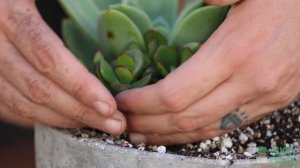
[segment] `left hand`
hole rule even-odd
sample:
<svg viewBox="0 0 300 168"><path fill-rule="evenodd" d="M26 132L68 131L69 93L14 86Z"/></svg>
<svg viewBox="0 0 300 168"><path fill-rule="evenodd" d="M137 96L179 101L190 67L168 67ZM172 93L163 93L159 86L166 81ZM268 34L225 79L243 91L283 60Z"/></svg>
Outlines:
<svg viewBox="0 0 300 168"><path fill-rule="evenodd" d="M123 92L116 97L119 108L127 112L128 123L131 134L131 140L136 143L164 144L187 143L210 138L233 130L244 125L254 122L272 111L285 106L297 98L300 92L300 21L300 0L280 0L274 1L268 0L245 0L233 6L227 18L219 28L192 58L165 78L156 84Z"/></svg>

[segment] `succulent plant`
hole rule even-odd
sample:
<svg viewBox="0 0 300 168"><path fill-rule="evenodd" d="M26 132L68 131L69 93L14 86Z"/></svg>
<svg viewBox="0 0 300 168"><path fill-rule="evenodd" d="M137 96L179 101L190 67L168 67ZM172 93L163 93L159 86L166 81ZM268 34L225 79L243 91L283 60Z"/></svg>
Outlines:
<svg viewBox="0 0 300 168"><path fill-rule="evenodd" d="M224 19L228 10L228 7L207 6L202 0L187 0L183 8L179 7L179 0L72 0L60 0L61 4L69 16L63 22L62 31L65 42L77 58L107 86L114 95L124 90L144 86L148 84L154 83L163 78L192 56L218 27Z"/></svg>

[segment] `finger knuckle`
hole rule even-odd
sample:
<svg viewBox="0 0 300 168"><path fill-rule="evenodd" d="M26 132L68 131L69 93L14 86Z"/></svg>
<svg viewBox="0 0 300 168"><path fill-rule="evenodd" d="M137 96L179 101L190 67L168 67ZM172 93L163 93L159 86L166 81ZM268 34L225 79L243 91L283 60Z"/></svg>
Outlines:
<svg viewBox="0 0 300 168"><path fill-rule="evenodd" d="M46 81L40 80L33 80L28 83L28 95L31 100L37 103L41 103L40 104L44 103L48 103L51 97L50 86Z"/></svg>
<svg viewBox="0 0 300 168"><path fill-rule="evenodd" d="M73 96L74 96L79 99L81 99L85 93L86 94L88 91L88 87L85 86L87 85L81 82L78 82L74 84L72 88L72 92Z"/></svg>
<svg viewBox="0 0 300 168"><path fill-rule="evenodd" d="M35 65L39 71L44 72L42 73L48 74L54 71L59 61L59 57L57 57L58 53L54 50L54 47L50 44L46 43L48 42L41 41L40 43L35 45L34 52L34 56L33 58Z"/></svg>
<svg viewBox="0 0 300 168"><path fill-rule="evenodd" d="M170 89L163 83L165 82L159 82L157 85L158 88L157 88L159 96L160 101L162 104L168 111L177 112L181 111L184 108L181 100L182 98L182 97L179 92L175 91L170 91Z"/></svg>
<svg viewBox="0 0 300 168"><path fill-rule="evenodd" d="M86 107L82 105L79 105L78 109L77 107L76 110L75 115L76 119L80 120L78 121L82 121L86 122L89 121L90 114L91 110Z"/></svg>
<svg viewBox="0 0 300 168"><path fill-rule="evenodd" d="M33 119L34 117L32 109L29 107L28 103L24 102L26 101L20 100L16 100L12 105L12 111L16 114L23 117Z"/></svg>
<svg viewBox="0 0 300 168"><path fill-rule="evenodd" d="M179 118L175 123L177 129L182 132L192 132L196 130L197 129L197 125L194 119L185 117L181 118Z"/></svg>
<svg viewBox="0 0 300 168"><path fill-rule="evenodd" d="M262 93L262 94L274 92L276 90L279 83L279 79L278 81L277 77L272 77L263 75L259 77L255 80L255 89L258 93Z"/></svg>

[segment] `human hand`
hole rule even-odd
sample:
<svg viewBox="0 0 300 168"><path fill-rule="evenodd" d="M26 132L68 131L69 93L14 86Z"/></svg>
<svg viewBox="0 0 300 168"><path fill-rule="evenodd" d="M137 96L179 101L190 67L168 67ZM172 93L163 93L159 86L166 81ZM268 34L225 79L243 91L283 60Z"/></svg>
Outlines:
<svg viewBox="0 0 300 168"><path fill-rule="evenodd" d="M0 102L0 108L2 119L8 120L14 122L23 122L24 118L26 123L32 121L59 127L79 127L87 125L114 134L120 134L125 130L126 124L124 116L116 110L116 103L112 96L100 82L83 67L63 44L59 38L55 35L42 19L35 6L35 0L2 0L0 6L0 87L1 91Z"/></svg>
<svg viewBox="0 0 300 168"><path fill-rule="evenodd" d="M233 6L227 18L219 28L192 58L165 78L156 84L145 87L124 92L117 96L117 102L120 109L127 112L128 123L131 133L130 137L133 142L137 143L164 144L187 143L210 138L230 131L234 129L253 122L272 111L287 105L298 97L300 92L300 28L300 9L299 11L300 1L296 0L285 1L281 0L276 1L246 0Z"/></svg>

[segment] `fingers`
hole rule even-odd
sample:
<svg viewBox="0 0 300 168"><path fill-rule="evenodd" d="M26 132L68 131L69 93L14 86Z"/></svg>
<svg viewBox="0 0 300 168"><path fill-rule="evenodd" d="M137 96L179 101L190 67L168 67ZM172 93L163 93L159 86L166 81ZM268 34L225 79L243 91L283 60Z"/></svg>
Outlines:
<svg viewBox="0 0 300 168"><path fill-rule="evenodd" d="M205 0L205 2L212 5L223 6L230 5L235 3L241 0Z"/></svg>
<svg viewBox="0 0 300 168"><path fill-rule="evenodd" d="M83 125L73 120L61 115L56 113L49 109L43 107L32 102L28 100L24 97L14 88L4 79L0 76L0 87L2 91L0 99L0 102L3 102L8 109L3 109L6 111L10 111L19 116L23 118L25 118L49 125L54 126L66 128L80 127Z"/></svg>
<svg viewBox="0 0 300 168"><path fill-rule="evenodd" d="M30 119L24 118L10 111L10 110L6 105L1 102L0 103L0 120L1 120L7 123L17 125L23 127L29 128L33 128L34 124L34 123L35 122Z"/></svg>
<svg viewBox="0 0 300 168"><path fill-rule="evenodd" d="M184 64L167 76L167 77L156 84L132 90L126 91L116 96L119 108L124 111L129 111L133 113L146 114L159 114L169 112L178 112L183 110L194 103L198 100L206 95L223 82L230 78L230 77L234 72L234 61L228 61L231 59L223 57L225 52L223 49L217 49L213 50L211 49L217 45L222 45L220 41L215 40L219 38L213 38L208 40L194 56ZM218 36L217 32L216 36Z"/></svg>
<svg viewBox="0 0 300 168"><path fill-rule="evenodd" d="M70 94L90 107L94 109L104 116L112 116L116 111L116 104L112 96L99 81L99 80L89 73L64 46L60 39L54 34L42 19L34 6L34 2L30 3L23 1L15 4L11 9L9 18L6 22L2 23L4 31L8 36L9 40L19 49L22 54L37 70L57 84Z"/></svg>
<svg viewBox="0 0 300 168"><path fill-rule="evenodd" d="M222 120L225 118L229 116L224 116L223 119L208 125L204 128L199 129L192 132L185 132L169 134L145 134L133 133L129 135L131 142L132 142L136 144L146 143L147 144L153 144L157 145L158 144L162 145L183 144L195 142L202 140L206 140L232 131L237 128L229 127L227 128L229 129L220 129L221 126L222 128ZM275 109L277 109L273 106L264 106L266 107L261 108L260 107L258 111L249 112L250 115L248 119L242 122L240 126L246 126L253 122L255 122L260 119L264 117L267 113ZM257 108L257 104L251 104L241 107L246 109L249 110L248 108L253 108L253 109ZM235 120L233 116L233 118L229 119L230 117L226 119L234 123ZM236 117L242 117L237 114L236 113Z"/></svg>
<svg viewBox="0 0 300 168"><path fill-rule="evenodd" d="M159 115L150 115L128 114L128 125L131 131L136 132L152 134L169 134L179 132L192 132L199 129L203 128L212 123L221 119L225 115L243 105L247 102L251 100L255 97L252 86L245 84L238 83L238 82L229 80L214 90L202 99L188 108L180 112L176 113L166 113Z"/></svg>
<svg viewBox="0 0 300 168"><path fill-rule="evenodd" d="M101 130L115 134L119 134L124 131L126 122L124 117L121 117L113 119L104 117L94 111L90 108L82 104L56 85L51 81L44 77L28 64L26 60L18 53L13 46L10 46L9 42L1 39L1 45L3 49L0 53L0 62L4 62L3 66L0 67L1 74L5 76L19 91L33 102L33 103L48 107L50 109L52 109L57 112L87 125ZM115 112L114 116L119 116L122 114L119 112ZM10 57L5 57L3 56L10 54ZM47 121L49 125L53 121ZM51 112L46 115L53 115Z"/></svg>

